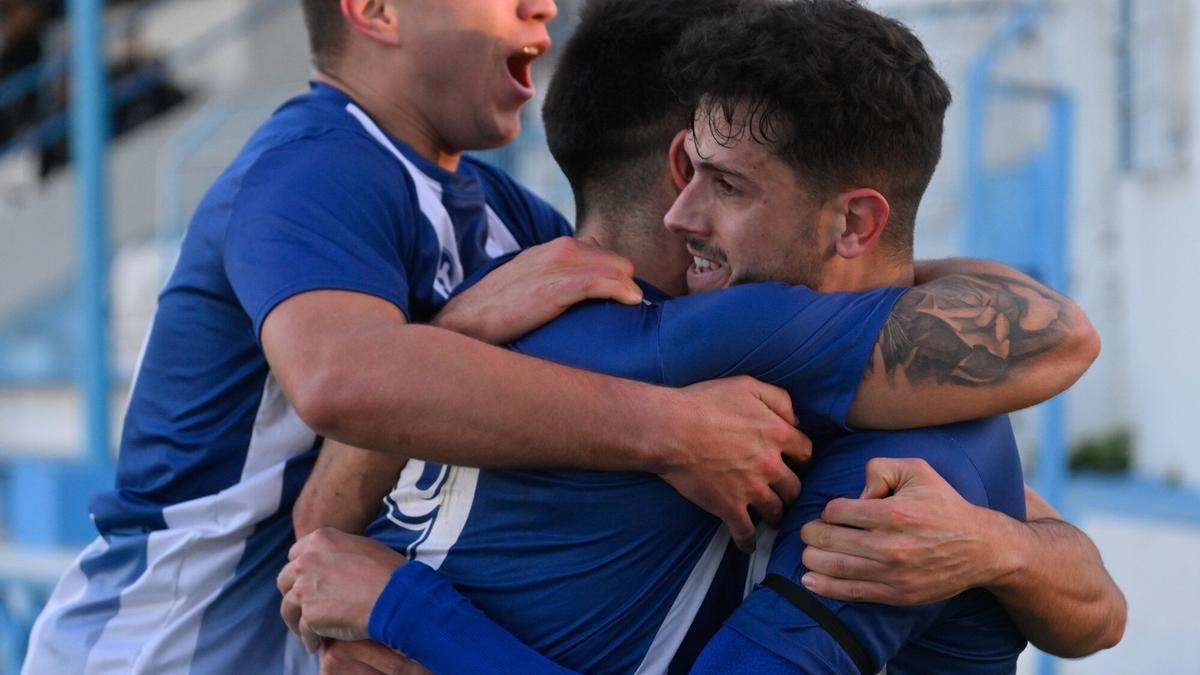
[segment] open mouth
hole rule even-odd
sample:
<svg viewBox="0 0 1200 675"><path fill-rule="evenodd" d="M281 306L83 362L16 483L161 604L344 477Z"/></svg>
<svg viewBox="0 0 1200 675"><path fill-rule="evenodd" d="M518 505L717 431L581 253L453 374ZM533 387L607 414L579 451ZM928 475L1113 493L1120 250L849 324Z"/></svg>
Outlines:
<svg viewBox="0 0 1200 675"><path fill-rule="evenodd" d="M696 255L693 251L693 264L689 267L687 275L687 282L689 293L694 294L714 290L725 287L729 281L729 271L722 262Z"/></svg>
<svg viewBox="0 0 1200 675"><path fill-rule="evenodd" d="M543 47L536 45L530 45L523 48L508 58L506 64L510 76L522 91L532 93L533 89L532 68L532 62L542 55L546 51Z"/></svg>
<svg viewBox="0 0 1200 675"><path fill-rule="evenodd" d="M697 256L693 256L694 269L699 273L703 273L722 269L723 265L717 261L704 258Z"/></svg>

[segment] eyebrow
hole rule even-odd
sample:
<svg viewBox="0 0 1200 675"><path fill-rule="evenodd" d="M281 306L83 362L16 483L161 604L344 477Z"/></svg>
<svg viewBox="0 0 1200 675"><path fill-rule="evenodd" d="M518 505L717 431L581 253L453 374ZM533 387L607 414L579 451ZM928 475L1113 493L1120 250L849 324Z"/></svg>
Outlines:
<svg viewBox="0 0 1200 675"><path fill-rule="evenodd" d="M738 171L732 169L725 165L720 164L707 160L702 160L696 163L696 166L706 171L726 174L746 181L751 182L749 178L744 174Z"/></svg>

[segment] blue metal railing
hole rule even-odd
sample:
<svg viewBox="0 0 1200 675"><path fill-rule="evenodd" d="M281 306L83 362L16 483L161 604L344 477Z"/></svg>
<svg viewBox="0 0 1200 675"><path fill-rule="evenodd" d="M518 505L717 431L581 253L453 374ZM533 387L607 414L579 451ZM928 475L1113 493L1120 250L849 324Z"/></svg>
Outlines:
<svg viewBox="0 0 1200 675"><path fill-rule="evenodd" d="M0 465L3 484L5 535L26 555L41 548L46 558L61 558L53 551L78 545L95 535L85 515L88 496L112 485L109 418L110 376L108 334L108 241L106 169L110 114L114 106L132 100L164 80L170 64L195 60L253 30L292 5L291 0L258 0L252 7L172 51L164 68L120 78L110 89L105 81L104 35L101 0L69 0L68 14L73 36L70 59L56 54L0 83L0 102L14 102L39 90L71 68L72 88L69 111L51 115L0 148L0 156L18 147L45 148L71 134L72 169L77 173L76 194L80 269L75 291L62 293L57 306L64 310L74 302L80 303L79 324L62 324L59 338L74 332L79 352L78 377L85 404L85 454L79 461L9 459ZM0 668L9 673L19 672L31 624L48 596L59 570L47 570L48 564L32 563L23 567L9 565L0 571Z"/></svg>
<svg viewBox="0 0 1200 675"><path fill-rule="evenodd" d="M171 65L188 62L200 58L268 21L294 5L290 0L259 0L244 12L207 30L172 51L163 67L130 74L113 82L108 105L117 106L132 101L165 81ZM61 54L50 56L0 82L0 107L28 95L35 95L55 78L66 73L67 57ZM42 149L66 138L69 113L60 111L49 115L15 137L0 145L0 158L12 152L27 149ZM154 0L119 22L108 24L102 33L114 33L141 20L145 14L168 0ZM96 26L105 26L98 17Z"/></svg>

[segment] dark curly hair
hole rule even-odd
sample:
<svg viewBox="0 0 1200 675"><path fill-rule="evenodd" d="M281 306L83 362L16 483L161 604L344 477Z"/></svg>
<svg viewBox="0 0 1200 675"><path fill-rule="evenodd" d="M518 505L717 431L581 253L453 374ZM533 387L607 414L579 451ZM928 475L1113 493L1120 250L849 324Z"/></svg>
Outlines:
<svg viewBox="0 0 1200 675"><path fill-rule="evenodd" d="M313 63L317 68L325 70L332 68L338 53L343 45L346 27L340 9L340 3L336 0L300 0L308 33Z"/></svg>
<svg viewBox="0 0 1200 675"><path fill-rule="evenodd" d="M854 0L767 0L750 11L693 27L681 40L669 63L680 97L700 112L696 119L707 119L715 139L723 143L748 136L772 148L821 199L853 187L875 187L889 200L893 214L880 242L898 255L911 255L914 223L919 203L940 158L944 116L952 95L919 40L905 25L866 9Z"/></svg>
<svg viewBox="0 0 1200 675"><path fill-rule="evenodd" d="M680 100L667 78L664 67L671 52L687 28L703 20L730 16L744 3L737 0L590 0L581 12L580 21L560 53L558 66L547 90L543 111L549 149L572 185L579 215L590 209L616 216L630 205L630 196L639 187L653 184L661 178L666 167L666 150L673 136L690 122L692 107Z"/></svg>

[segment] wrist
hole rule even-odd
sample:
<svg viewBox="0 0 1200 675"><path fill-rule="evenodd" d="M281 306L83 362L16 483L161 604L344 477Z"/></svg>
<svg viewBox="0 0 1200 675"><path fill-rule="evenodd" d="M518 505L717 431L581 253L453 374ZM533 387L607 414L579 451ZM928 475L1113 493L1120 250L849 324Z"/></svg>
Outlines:
<svg viewBox="0 0 1200 675"><path fill-rule="evenodd" d="M692 427L685 398L677 389L647 385L638 385L635 394L627 398L630 417L621 425L624 431L623 439L632 445L626 449L632 469L661 475L681 467L687 454L689 431Z"/></svg>
<svg viewBox="0 0 1200 675"><path fill-rule="evenodd" d="M1036 548L1032 542L1033 532L1028 525L999 512L983 509L990 514L989 529L984 531L990 532L992 554L987 557L991 564L983 566L986 571L984 577L978 585L998 595L1003 595L1020 586Z"/></svg>
<svg viewBox="0 0 1200 675"><path fill-rule="evenodd" d="M480 316L486 314L482 311L475 312L475 319L469 322L460 318L466 313L455 311L458 306L456 298L450 302L431 322L432 326L468 337L486 342L484 328L488 323L484 320L480 320Z"/></svg>

